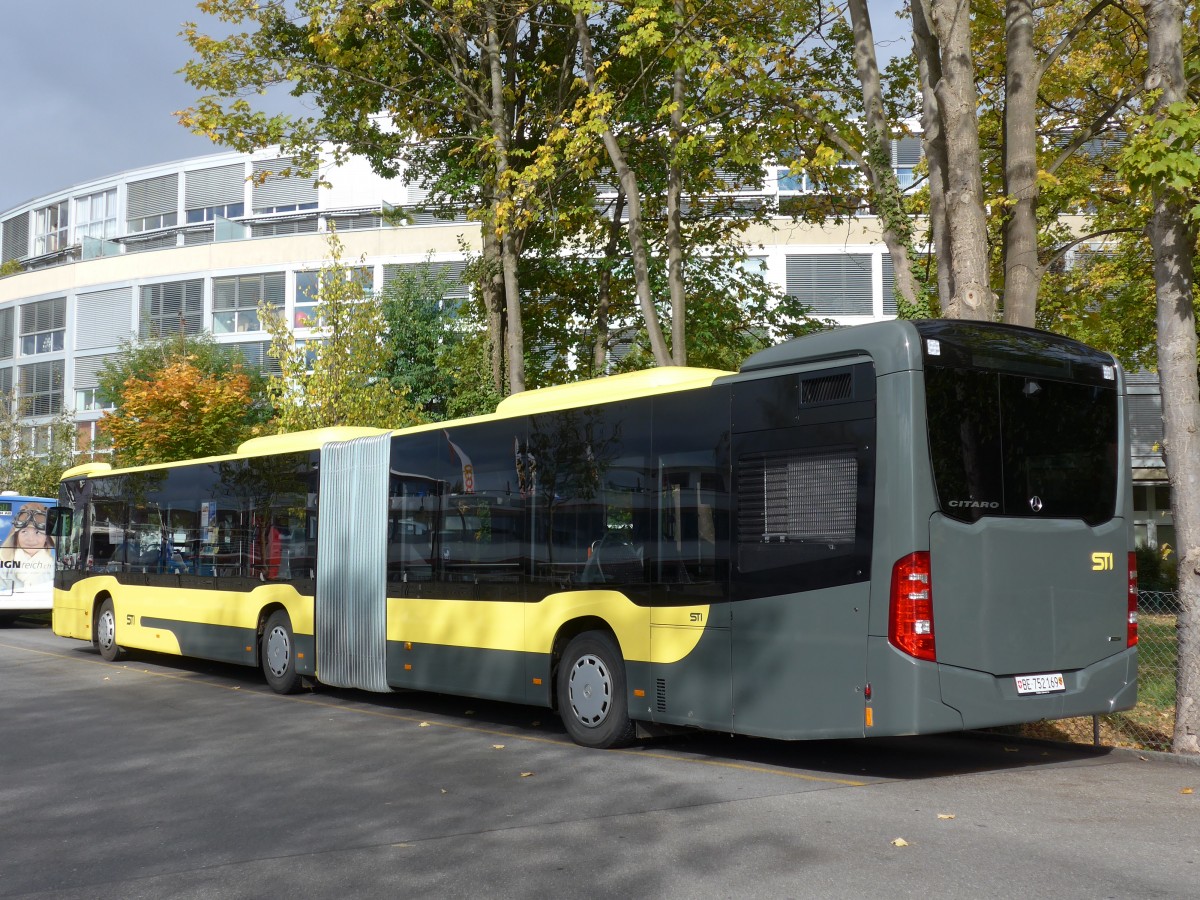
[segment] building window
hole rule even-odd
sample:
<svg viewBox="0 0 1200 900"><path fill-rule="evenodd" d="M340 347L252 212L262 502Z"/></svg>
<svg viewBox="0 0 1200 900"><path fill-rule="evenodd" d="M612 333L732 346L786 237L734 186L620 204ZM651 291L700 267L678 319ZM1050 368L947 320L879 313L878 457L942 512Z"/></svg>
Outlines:
<svg viewBox="0 0 1200 900"><path fill-rule="evenodd" d="M75 412L95 411L116 410L116 401L106 398L99 387L76 388Z"/></svg>
<svg viewBox="0 0 1200 900"><path fill-rule="evenodd" d="M56 252L68 246L69 202L65 200L37 210L35 214L35 230L34 253L38 255Z"/></svg>
<svg viewBox="0 0 1200 900"><path fill-rule="evenodd" d="M108 436L100 427L100 421L80 421L75 424L75 453L80 454L112 453L111 441Z"/></svg>
<svg viewBox="0 0 1200 900"><path fill-rule="evenodd" d="M213 279L213 333L220 334L255 331L262 330L257 309L261 303L266 303L282 309L285 293L283 273L255 275Z"/></svg>
<svg viewBox="0 0 1200 900"><path fill-rule="evenodd" d="M12 416L13 386L13 369L10 367L0 368L0 411L6 416Z"/></svg>
<svg viewBox="0 0 1200 900"><path fill-rule="evenodd" d="M53 426L49 425L23 426L20 432L20 445L25 452L37 457L45 456L50 453L53 446Z"/></svg>
<svg viewBox="0 0 1200 900"><path fill-rule="evenodd" d="M188 209L186 215L187 224L196 224L215 221L216 217L227 218L236 218L244 215L244 202L238 202L193 209Z"/></svg>
<svg viewBox="0 0 1200 900"><path fill-rule="evenodd" d="M155 339L174 334L195 334L201 331L203 304L203 283L201 279L180 282L172 282L142 286L140 290L140 319L139 336L143 339Z"/></svg>
<svg viewBox="0 0 1200 900"><path fill-rule="evenodd" d="M64 350L66 297L26 304L21 307L21 326L20 330L21 354L27 356Z"/></svg>
<svg viewBox="0 0 1200 900"><path fill-rule="evenodd" d="M255 213L260 215L269 214L282 214L303 211L316 210L318 206L317 202L307 202L303 203L294 203L278 205L255 209Z"/></svg>
<svg viewBox="0 0 1200 900"><path fill-rule="evenodd" d="M114 188L108 190L76 198L72 236L72 244L82 244L84 238L92 238L109 241L117 236L117 192Z"/></svg>
<svg viewBox="0 0 1200 900"><path fill-rule="evenodd" d="M178 213L170 212L128 220L128 229L131 233L135 233L177 226Z"/></svg>
<svg viewBox="0 0 1200 900"><path fill-rule="evenodd" d="M321 271L297 271L295 275L296 281L293 316L293 328L310 328L317 327L316 308L319 299ZM357 282L361 287L364 298L370 296L373 290L373 270L368 267L353 267L345 270L347 280Z"/></svg>
<svg viewBox="0 0 1200 900"><path fill-rule="evenodd" d="M0 310L0 359L11 359L14 354L14 332L15 310L12 306Z"/></svg>
<svg viewBox="0 0 1200 900"><path fill-rule="evenodd" d="M18 411L21 417L55 415L62 412L64 375L64 361L58 360L21 366L19 370Z"/></svg>

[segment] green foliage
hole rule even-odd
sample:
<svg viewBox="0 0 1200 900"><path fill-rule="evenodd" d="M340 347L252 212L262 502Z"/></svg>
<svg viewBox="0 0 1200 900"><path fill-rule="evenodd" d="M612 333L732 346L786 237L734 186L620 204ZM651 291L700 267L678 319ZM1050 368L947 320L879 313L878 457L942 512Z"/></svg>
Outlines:
<svg viewBox="0 0 1200 900"><path fill-rule="evenodd" d="M74 424L69 415L61 413L49 422L34 426L24 425L19 413L16 393L8 397L0 398L0 489L13 491L27 496L57 497L61 473L74 464L73 452ZM41 438L40 446L35 445L35 435Z"/></svg>
<svg viewBox="0 0 1200 900"><path fill-rule="evenodd" d="M1183 204L1193 228L1200 224L1200 117L1200 105L1193 101L1173 103L1152 114L1140 117L1133 123L1134 129L1122 153L1122 170L1133 189L1146 190L1159 186L1174 192Z"/></svg>
<svg viewBox="0 0 1200 900"><path fill-rule="evenodd" d="M461 301L445 298L457 285L451 277L427 261L417 267L401 267L381 293L379 299L386 328L385 343L389 354L383 369L393 389L408 394L409 400L420 408L424 417L434 421L446 418L447 407L455 389L454 371L450 361L462 337L457 320Z"/></svg>
<svg viewBox="0 0 1200 900"><path fill-rule="evenodd" d="M314 326L309 338L298 338L275 307L263 306L258 312L271 338L270 355L280 362L281 375L268 378L268 391L276 411L275 424L283 433L340 425L397 428L422 421L420 414L409 399L405 388L394 388L387 378L388 350L383 339L386 324L380 304L365 294L363 284L342 261L342 245L335 235L329 237L331 262L320 270Z"/></svg>
<svg viewBox="0 0 1200 900"><path fill-rule="evenodd" d="M1143 545L1136 548L1135 553L1136 567L1139 591L1171 592L1178 589L1177 559L1171 548L1165 546L1158 549Z"/></svg>
<svg viewBox="0 0 1200 900"><path fill-rule="evenodd" d="M0 278L6 277L22 273L25 267L16 259L9 259L0 264Z"/></svg>

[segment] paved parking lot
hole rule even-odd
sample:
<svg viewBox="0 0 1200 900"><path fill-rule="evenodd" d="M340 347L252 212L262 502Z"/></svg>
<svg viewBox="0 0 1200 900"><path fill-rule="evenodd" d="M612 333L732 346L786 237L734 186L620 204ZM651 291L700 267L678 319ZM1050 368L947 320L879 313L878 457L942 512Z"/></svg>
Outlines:
<svg viewBox="0 0 1200 900"><path fill-rule="evenodd" d="M1187 897L1200 895L1200 767L1146 755L1098 752L972 735L791 744L713 734L658 740L625 751L588 751L571 744L550 711L429 695L322 691L287 697L271 694L256 671L140 654L109 665L83 643L56 638L43 623L23 621L0 632L0 897L120 898L405 897Z"/></svg>

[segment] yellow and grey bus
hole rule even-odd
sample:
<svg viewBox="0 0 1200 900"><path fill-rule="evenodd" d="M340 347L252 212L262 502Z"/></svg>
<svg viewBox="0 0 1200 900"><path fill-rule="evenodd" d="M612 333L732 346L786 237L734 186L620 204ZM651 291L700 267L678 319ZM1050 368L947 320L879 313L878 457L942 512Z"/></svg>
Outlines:
<svg viewBox="0 0 1200 900"><path fill-rule="evenodd" d="M53 624L57 634L92 642L106 660L135 649L260 666L271 688L291 693L307 682L374 691L434 691L556 708L574 741L605 748L683 725L787 740L941 732L1127 709L1136 701L1137 593L1131 554L1131 480L1122 370L1113 357L1059 336L1017 327L949 321L895 322L839 329L794 340L754 354L735 372L667 367L530 391L504 399L494 414L394 431L342 428L252 439L228 456L126 469L91 463L64 473L56 525L59 545Z"/></svg>

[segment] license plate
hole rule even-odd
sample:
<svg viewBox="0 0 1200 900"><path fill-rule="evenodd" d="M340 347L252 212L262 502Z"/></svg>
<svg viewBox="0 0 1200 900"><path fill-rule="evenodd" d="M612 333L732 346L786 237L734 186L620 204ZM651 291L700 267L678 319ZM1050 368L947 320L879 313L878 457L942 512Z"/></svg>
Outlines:
<svg viewBox="0 0 1200 900"><path fill-rule="evenodd" d="M1043 694L1047 693L1065 691L1065 685L1062 673L1035 674L1015 677L1017 694Z"/></svg>

